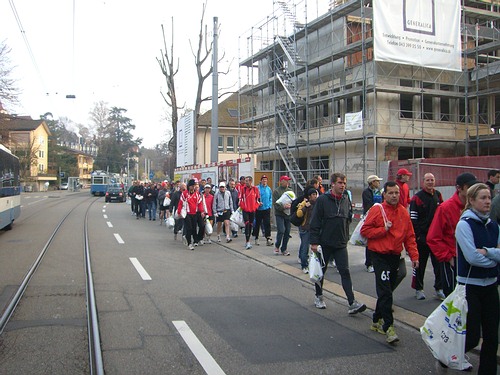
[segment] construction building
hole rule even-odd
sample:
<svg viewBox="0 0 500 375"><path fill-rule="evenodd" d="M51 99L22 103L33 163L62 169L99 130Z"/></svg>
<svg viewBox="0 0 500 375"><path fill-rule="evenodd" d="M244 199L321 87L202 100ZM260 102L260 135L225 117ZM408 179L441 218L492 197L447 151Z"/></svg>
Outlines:
<svg viewBox="0 0 500 375"><path fill-rule="evenodd" d="M459 68L455 70L422 64L401 63L378 59L375 40L374 7L381 5L385 0L317 1L274 1L274 12L240 38L240 60L239 123L241 136L251 135L244 143L248 148L239 150L240 154L255 154L258 169L276 174L290 174L298 191L313 176L320 175L327 180L332 172L343 172L348 176L348 188L358 193L364 188L367 175L376 174L386 178L389 161L428 158L500 154L500 25L499 18L500 2L496 0L428 0L429 7L455 2L459 16L457 30ZM453 23L443 22L443 13L426 8L438 27L449 27ZM426 33L418 29L414 40L424 43ZM415 27L427 27L426 23L414 22ZM413 6L409 1L397 1L405 6ZM422 48L417 42L411 48Z"/></svg>

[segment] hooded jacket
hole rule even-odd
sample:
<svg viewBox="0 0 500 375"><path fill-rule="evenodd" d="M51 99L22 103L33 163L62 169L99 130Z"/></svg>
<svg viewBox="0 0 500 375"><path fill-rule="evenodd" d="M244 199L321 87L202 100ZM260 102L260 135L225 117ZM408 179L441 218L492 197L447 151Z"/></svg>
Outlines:
<svg viewBox="0 0 500 375"><path fill-rule="evenodd" d="M448 262L456 256L456 250L455 229L460 217L461 211L463 210L464 206L459 197L458 192L443 203L439 205L435 213L427 234L427 243L433 253L439 262Z"/></svg>

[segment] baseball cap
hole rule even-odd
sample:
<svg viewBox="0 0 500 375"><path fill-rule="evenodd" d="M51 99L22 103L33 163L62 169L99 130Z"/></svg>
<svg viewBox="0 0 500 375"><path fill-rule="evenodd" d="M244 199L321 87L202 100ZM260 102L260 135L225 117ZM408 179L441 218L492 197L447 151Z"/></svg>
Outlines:
<svg viewBox="0 0 500 375"><path fill-rule="evenodd" d="M265 175L262 175L261 178L261 180L269 178Z"/></svg>
<svg viewBox="0 0 500 375"><path fill-rule="evenodd" d="M226 187L226 186L225 182L220 182L219 185L219 187Z"/></svg>
<svg viewBox="0 0 500 375"><path fill-rule="evenodd" d="M476 183L478 182L476 178L473 174L469 173L463 173L459 175L458 175L456 179L456 185L460 187L462 187L465 185L469 186L470 187Z"/></svg>
<svg viewBox="0 0 500 375"><path fill-rule="evenodd" d="M211 189L213 187L209 184L205 184L204 187L204 189L208 189L207 188Z"/></svg>
<svg viewBox="0 0 500 375"><path fill-rule="evenodd" d="M405 168L402 168L398 170L397 175L405 175L412 176L412 173Z"/></svg>
<svg viewBox="0 0 500 375"><path fill-rule="evenodd" d="M368 175L367 182L370 183L374 181L380 181L384 180L376 175L370 175L369 177Z"/></svg>
<svg viewBox="0 0 500 375"><path fill-rule="evenodd" d="M284 180L289 181L292 179L288 176L284 175L285 176L281 176L279 180L280 182Z"/></svg>

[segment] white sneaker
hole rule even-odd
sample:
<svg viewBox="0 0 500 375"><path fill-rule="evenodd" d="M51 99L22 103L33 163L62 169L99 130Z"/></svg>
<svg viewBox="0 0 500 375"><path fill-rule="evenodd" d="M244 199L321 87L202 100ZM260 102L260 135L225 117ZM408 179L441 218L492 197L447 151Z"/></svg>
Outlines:
<svg viewBox="0 0 500 375"><path fill-rule="evenodd" d="M198 244L200 246L204 245L204 241L202 240L200 240Z"/></svg>
<svg viewBox="0 0 500 375"><path fill-rule="evenodd" d="M441 289L437 290L436 291L436 297L441 300L445 300L446 298L446 297L443 290Z"/></svg>
<svg viewBox="0 0 500 375"><path fill-rule="evenodd" d="M217 242L221 242L221 238L220 235L217 235Z"/></svg>
<svg viewBox="0 0 500 375"><path fill-rule="evenodd" d="M374 273L374 269L372 265L366 267L366 271L369 273Z"/></svg>
<svg viewBox="0 0 500 375"><path fill-rule="evenodd" d="M352 304L349 305L348 314L355 314L360 313L366 310L366 305L360 303L355 300L354 300Z"/></svg>
<svg viewBox="0 0 500 375"><path fill-rule="evenodd" d="M188 246L189 250L194 250L194 248L193 244L191 244Z"/></svg>
<svg viewBox="0 0 500 375"><path fill-rule="evenodd" d="M226 237L226 243L229 243L233 240L229 237L230 236Z"/></svg>
<svg viewBox="0 0 500 375"><path fill-rule="evenodd" d="M309 272L307 267L303 267L305 268L302 268L302 270L304 274L308 274Z"/></svg>
<svg viewBox="0 0 500 375"><path fill-rule="evenodd" d="M250 242L247 242L245 248L247 250L252 248L252 246Z"/></svg>
<svg viewBox="0 0 500 375"><path fill-rule="evenodd" d="M211 244L212 242L210 238L209 237L206 241L206 244Z"/></svg>
<svg viewBox="0 0 500 375"><path fill-rule="evenodd" d="M315 297L315 307L319 309L326 309L326 304L323 299L323 296L321 295Z"/></svg>
<svg viewBox="0 0 500 375"><path fill-rule="evenodd" d="M260 246L259 240L257 239L255 239L254 243L256 246Z"/></svg>
<svg viewBox="0 0 500 375"><path fill-rule="evenodd" d="M416 294L415 295L417 300L422 300L426 299L426 298L425 294L423 290L416 290Z"/></svg>

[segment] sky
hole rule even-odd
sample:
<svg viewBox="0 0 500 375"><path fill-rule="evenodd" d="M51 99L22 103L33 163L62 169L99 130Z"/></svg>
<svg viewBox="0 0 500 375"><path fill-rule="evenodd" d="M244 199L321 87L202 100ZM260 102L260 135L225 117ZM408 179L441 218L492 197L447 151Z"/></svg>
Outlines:
<svg viewBox="0 0 500 375"><path fill-rule="evenodd" d="M166 131L170 126L164 117L168 109L159 91L166 92L165 80L157 61L163 48L162 23L166 31L168 49L170 49L170 36L172 16L174 20L174 54L179 60L179 72L176 78L178 102L194 109L197 81L194 60L189 41L196 51L203 0L143 0L0 0L0 40L10 48L9 59L14 69L12 77L22 92L19 105L10 111L19 115L30 115L35 119L50 111L55 118L66 117L77 123L89 124L89 113L97 102L104 101L111 107L124 108L135 127L134 136L143 138L143 146L150 147L167 140ZM239 37L273 13L273 0L238 1L234 0L209 0L204 21L211 37L213 29L213 17L217 15L221 31L219 38L219 57L225 56L219 67L219 71L225 71L231 62L229 75L219 75L219 87L232 87L235 92L238 88L238 51ZM205 82L204 96L211 95L212 81L210 77ZM66 95L74 95L75 99L67 99ZM210 104L205 104L204 110L210 109ZM25 38L31 48L26 46Z"/></svg>

